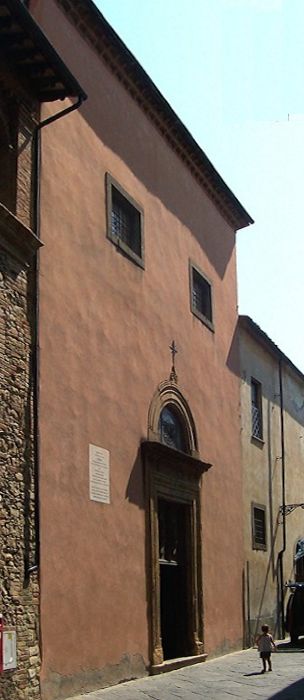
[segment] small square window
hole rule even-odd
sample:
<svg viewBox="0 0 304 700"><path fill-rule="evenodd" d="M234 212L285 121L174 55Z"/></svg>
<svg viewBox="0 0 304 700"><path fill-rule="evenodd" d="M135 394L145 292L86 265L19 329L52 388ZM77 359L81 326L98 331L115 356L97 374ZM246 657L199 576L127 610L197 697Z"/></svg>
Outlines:
<svg viewBox="0 0 304 700"><path fill-rule="evenodd" d="M107 236L119 249L140 266L144 268L143 251L143 212L141 208L120 186L108 173L106 177L107 189Z"/></svg>
<svg viewBox="0 0 304 700"><path fill-rule="evenodd" d="M252 432L252 437L262 440L263 438L263 431L262 408L262 386L259 382L252 378L251 381L251 410Z"/></svg>
<svg viewBox="0 0 304 700"><path fill-rule="evenodd" d="M253 549L265 550L267 549L266 536L266 507L252 503L252 545Z"/></svg>
<svg viewBox="0 0 304 700"><path fill-rule="evenodd" d="M212 291L210 282L206 278L199 270L190 263L190 284L191 306L191 312L195 315L206 325L213 331L212 295Z"/></svg>

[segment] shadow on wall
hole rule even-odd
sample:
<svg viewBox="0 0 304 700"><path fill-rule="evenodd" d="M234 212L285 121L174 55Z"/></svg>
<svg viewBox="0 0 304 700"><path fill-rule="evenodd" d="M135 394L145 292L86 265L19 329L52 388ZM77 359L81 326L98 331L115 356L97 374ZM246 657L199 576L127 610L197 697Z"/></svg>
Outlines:
<svg viewBox="0 0 304 700"><path fill-rule="evenodd" d="M222 214L212 215L211 224L206 223L209 209L215 207L204 190L205 197L201 199L202 187L191 174L178 155L174 153L151 121L148 127L145 123L145 117L138 116L136 130L134 130L134 121L136 117L133 111L126 110L124 114L124 129L121 123L121 104L117 98L116 91L110 92L110 86L105 108L105 101L101 100L96 90L88 86L90 98L81 108L81 114L100 141L123 161L135 176L153 196L160 200L165 207L193 233L220 277L223 278L235 245L235 231L227 224L222 222ZM127 133L131 134L129 138L125 138ZM212 236L210 230L212 224Z"/></svg>
<svg viewBox="0 0 304 700"><path fill-rule="evenodd" d="M271 439L266 441L265 447L265 468L267 461L268 477L268 485L267 494L265 491L265 503L267 498L269 525L269 554L264 579L260 578L258 587L260 594L257 614L254 621L251 620L250 611L251 573L250 562L248 562L246 587L247 593L247 610L249 609L249 620L247 620L247 644L251 645L259 632L262 624L267 621L270 625L273 633L275 637L279 636L282 623L281 616L281 606L285 599L286 593L286 589L280 590L280 564L278 554L278 550L282 548L283 544L280 517L277 501L273 494L273 482L277 475L277 468L280 469L280 463L279 456L273 452L273 441ZM265 619L264 609L265 597L270 584L276 584L276 604L273 610L273 618L274 622ZM272 402L267 400L267 408L265 411L265 419L267 422L267 436L272 434L271 422L272 416Z"/></svg>
<svg viewBox="0 0 304 700"><path fill-rule="evenodd" d="M271 549L269 555L264 581L260 586L261 590L259 605L259 609L253 625L253 621L248 619L248 606L249 608L249 619L250 617L250 593L251 587L250 574L251 574L249 562L246 574L244 577L244 593L245 599L244 606L244 610L247 611L246 620L247 633L245 642L247 646L251 647L260 631L262 625L265 621L263 613L264 600L269 582L269 578L271 577L272 582L277 581L277 607L276 622L272 631L274 637L277 637L279 633L279 615L280 609L278 573L279 575L279 565L278 558L275 565L274 562L274 550L279 530L279 522L278 517L274 528L271 532Z"/></svg>
<svg viewBox="0 0 304 700"><path fill-rule="evenodd" d="M17 258L13 258L10 253L8 253L4 250L0 250L0 268L3 280L3 284L1 290L1 295L2 293L6 294L5 290L7 281L8 283L17 281L20 274L27 274L27 269L24 263L20 262ZM9 293L13 298L14 304L21 305L21 307L23 302L22 297L19 301L18 295L12 291ZM3 296L3 301L1 298L1 304L5 304L5 299Z"/></svg>
<svg viewBox="0 0 304 700"><path fill-rule="evenodd" d="M244 371L241 365L240 356L240 342L241 332L238 323L235 328L226 361L227 368L242 380L241 381L251 385L251 374ZM284 382L284 374L286 371L283 361L283 393L284 411L300 425L304 428L304 402L301 390L300 391L301 397L297 401L294 394L287 391L286 380ZM270 354L271 361L273 368L277 368L274 381L272 381L271 388L262 382L262 398L267 400L272 405L280 408L279 368L279 360ZM296 379L296 375L294 375L294 384L301 382L300 378ZM288 375L293 376L292 369L288 369ZM266 365L261 359L261 367ZM256 380L260 377L254 377Z"/></svg>
<svg viewBox="0 0 304 700"><path fill-rule="evenodd" d="M80 143L79 158L87 158L90 162L90 151L96 153L96 140L89 137L90 130L94 132L97 140L118 157L144 186L149 193L160 201L176 218L192 232L220 277L223 278L235 246L235 232L225 221L207 193L191 173L189 168L172 148L150 118L143 113L142 109L129 94L98 55L79 41L79 51L76 57L73 41L67 42L66 38L69 21L64 13L53 5L49 16L44 17L44 12L39 10L39 3L31 1L31 8L50 40L70 69L75 74L88 95L88 99L82 106L78 113L91 129L84 131L87 140ZM103 163L100 159L97 176L99 188L103 180ZM85 203L85 187L82 199ZM160 207L157 214L162 217ZM75 31L75 40L79 37ZM81 134L81 125L77 133ZM109 164L114 161L110 157Z"/></svg>
<svg viewBox="0 0 304 700"><path fill-rule="evenodd" d="M125 496L128 501L136 506L144 512L145 516L145 570L146 592L146 611L149 630L148 640L149 648L149 659L152 659L153 649L153 643L151 623L152 617L151 566L151 560L152 554L151 550L150 525L150 511L146 504L145 485L144 464L142 452L140 443L133 465L127 487ZM144 439L142 437L141 443Z"/></svg>
<svg viewBox="0 0 304 700"><path fill-rule="evenodd" d="M125 496L127 500L131 503L135 505L142 510L145 510L144 486L143 481L143 464L141 451L141 447L139 446L131 471L127 487Z"/></svg>

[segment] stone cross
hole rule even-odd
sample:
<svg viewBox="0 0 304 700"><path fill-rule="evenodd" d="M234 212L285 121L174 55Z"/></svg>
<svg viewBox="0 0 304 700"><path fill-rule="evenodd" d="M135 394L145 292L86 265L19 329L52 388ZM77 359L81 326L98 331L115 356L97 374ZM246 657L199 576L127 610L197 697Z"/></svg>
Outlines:
<svg viewBox="0 0 304 700"><path fill-rule="evenodd" d="M178 351L174 339L169 347L172 357L172 366L170 376L170 380L176 382L177 382L178 379L175 368L175 355L176 355Z"/></svg>

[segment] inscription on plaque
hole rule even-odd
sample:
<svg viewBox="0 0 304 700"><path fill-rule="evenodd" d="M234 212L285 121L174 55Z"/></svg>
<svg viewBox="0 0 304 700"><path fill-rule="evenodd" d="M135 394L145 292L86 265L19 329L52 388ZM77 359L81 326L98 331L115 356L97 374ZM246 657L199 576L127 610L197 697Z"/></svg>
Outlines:
<svg viewBox="0 0 304 700"><path fill-rule="evenodd" d="M90 492L90 500L102 503L110 504L110 482L109 451L103 448L90 444L89 447L89 470Z"/></svg>

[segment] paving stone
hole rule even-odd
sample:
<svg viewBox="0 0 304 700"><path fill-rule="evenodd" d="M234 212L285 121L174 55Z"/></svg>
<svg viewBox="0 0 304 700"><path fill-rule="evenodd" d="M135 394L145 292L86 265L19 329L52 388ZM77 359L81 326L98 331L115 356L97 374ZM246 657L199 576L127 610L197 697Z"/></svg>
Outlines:
<svg viewBox="0 0 304 700"><path fill-rule="evenodd" d="M292 650L287 642L279 643L280 651L272 657L273 672L260 673L261 662L256 649L252 649L238 652L191 667L185 668L170 672L161 676L155 676L128 682L112 688L100 690L89 694L78 696L69 700L229 700L237 699L250 700L304 700L304 650Z"/></svg>

